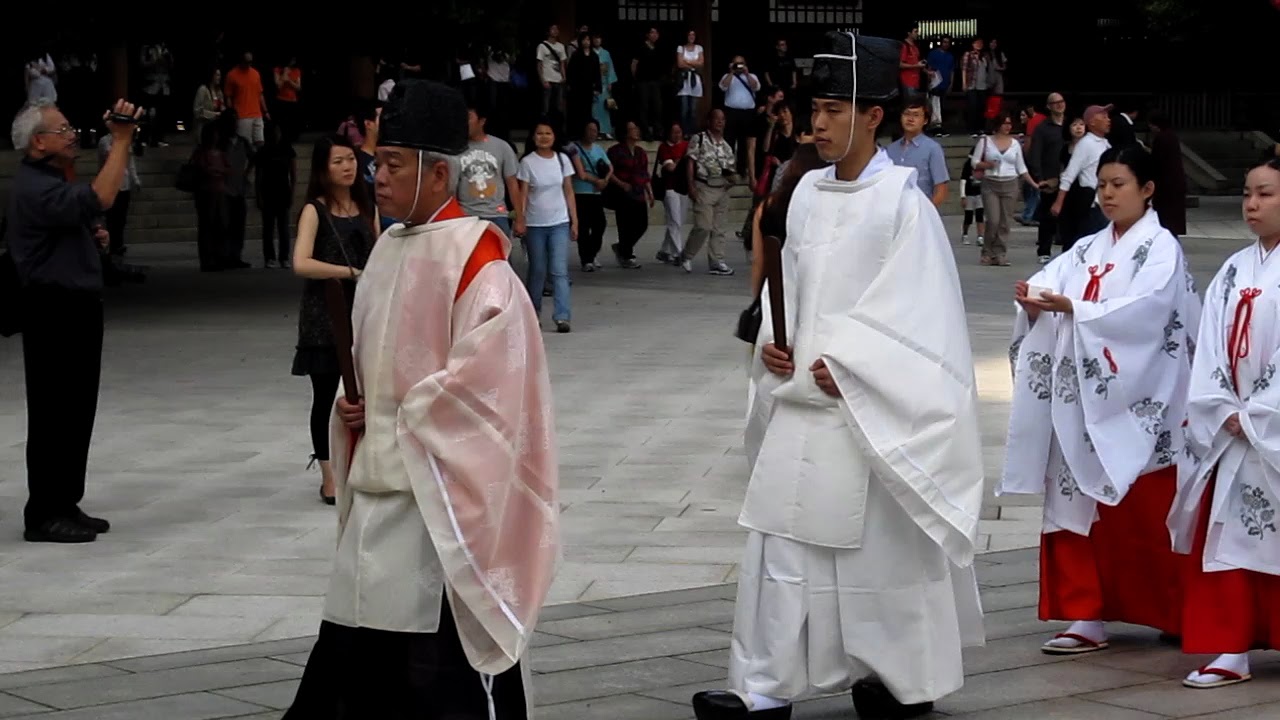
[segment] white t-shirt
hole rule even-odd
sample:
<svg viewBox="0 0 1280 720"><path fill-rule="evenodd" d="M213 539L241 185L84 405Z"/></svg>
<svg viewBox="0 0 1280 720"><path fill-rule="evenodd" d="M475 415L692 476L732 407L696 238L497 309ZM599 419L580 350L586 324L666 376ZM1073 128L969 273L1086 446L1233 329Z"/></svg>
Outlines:
<svg viewBox="0 0 1280 720"><path fill-rule="evenodd" d="M563 82L563 78L561 62L568 57L564 45L558 42L553 43L546 40L538 45L536 58L540 65L542 73L541 78L545 82L558 83Z"/></svg>
<svg viewBox="0 0 1280 720"><path fill-rule="evenodd" d="M1021 146L1016 139L1012 139L1009 146L1005 151L1001 152L993 136L985 136L976 144L970 159L975 166L978 162L989 162L994 163L993 167L985 171L985 178L1003 179L1016 178L1028 172L1021 150Z"/></svg>
<svg viewBox="0 0 1280 720"><path fill-rule="evenodd" d="M396 84L395 79L386 79L379 87L377 93L377 97L379 101L383 102L387 101Z"/></svg>
<svg viewBox="0 0 1280 720"><path fill-rule="evenodd" d="M721 79L721 87L725 93L725 107L732 109L755 110L755 93L760 87L757 76L753 73L738 75L730 72ZM756 90L751 89L751 84L755 85Z"/></svg>
<svg viewBox="0 0 1280 720"><path fill-rule="evenodd" d="M703 84L698 71L693 70L690 78L685 80L682 87L678 93L678 96L703 97ZM677 49L677 52L686 62L691 63L698 61L703 57L704 50L701 45L695 45L691 52L684 44ZM692 83L695 78L697 79L696 85Z"/></svg>
<svg viewBox="0 0 1280 720"><path fill-rule="evenodd" d="M521 159L516 179L528 184L528 197L525 216L527 227L551 227L569 223L570 219L564 189L564 179L575 175L572 161L561 152L552 158L544 158L533 152Z"/></svg>

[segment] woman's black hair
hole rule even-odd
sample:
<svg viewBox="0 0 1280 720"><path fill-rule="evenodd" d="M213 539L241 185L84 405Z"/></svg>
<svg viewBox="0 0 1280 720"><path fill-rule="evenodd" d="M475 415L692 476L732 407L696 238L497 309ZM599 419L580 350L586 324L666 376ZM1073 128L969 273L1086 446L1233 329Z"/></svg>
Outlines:
<svg viewBox="0 0 1280 720"><path fill-rule="evenodd" d="M820 156L815 145L811 143L799 144L785 168L777 190L771 193L766 199L762 214L781 213L780 224L785 225L786 213L794 193L804 175L811 171L829 165Z"/></svg>
<svg viewBox="0 0 1280 720"><path fill-rule="evenodd" d="M1150 152L1140 145L1134 145L1121 148L1110 148L1103 153L1098 162L1098 170L1109 164L1121 164L1128 168L1136 179L1139 187L1143 187L1148 183L1154 183L1156 179L1156 168Z"/></svg>
<svg viewBox="0 0 1280 720"><path fill-rule="evenodd" d="M1273 148L1267 150L1263 153L1258 162L1249 169L1250 173L1254 169L1266 167L1280 172L1280 143Z"/></svg>
<svg viewBox="0 0 1280 720"><path fill-rule="evenodd" d="M555 122L549 118L544 117L537 120L531 127L526 144L526 148L522 158L534 153L537 149L536 144L536 131L538 127L545 126L552 130L554 139L552 145L552 150L558 153L562 151L563 147L563 143L560 131L558 130Z"/></svg>
<svg viewBox="0 0 1280 720"><path fill-rule="evenodd" d="M1015 123L1012 113L1006 110L1001 110L989 121L989 134L994 134L1002 127L1005 122L1009 122L1011 125Z"/></svg>
<svg viewBox="0 0 1280 720"><path fill-rule="evenodd" d="M313 149L309 181L306 193L307 204L316 201L323 200L327 207L332 207L332 194L330 190L329 169L331 152L335 147L348 149L355 153L356 149L344 135L324 135L315 141ZM361 179L362 168L357 167L355 180L350 189L351 198L363 218L372 221L374 214L374 206L367 183Z"/></svg>

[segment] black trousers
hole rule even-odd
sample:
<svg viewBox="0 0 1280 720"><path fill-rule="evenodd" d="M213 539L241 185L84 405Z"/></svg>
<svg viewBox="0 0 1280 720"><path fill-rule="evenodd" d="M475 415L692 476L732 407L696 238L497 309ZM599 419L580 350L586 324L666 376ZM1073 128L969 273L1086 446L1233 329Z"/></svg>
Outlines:
<svg viewBox="0 0 1280 720"><path fill-rule="evenodd" d="M170 115L169 96L144 94L142 101L147 113L147 118L142 130L146 137L146 144L154 148L166 137L166 125L172 122Z"/></svg>
<svg viewBox="0 0 1280 720"><path fill-rule="evenodd" d="M445 602L442 609L439 630L435 633L402 633L347 627L323 621L293 703L283 720L488 720L487 699L480 674L471 668L458 637L451 610ZM518 665L494 678L492 689L497 720L528 720L521 670Z"/></svg>
<svg viewBox="0 0 1280 720"><path fill-rule="evenodd" d="M1042 256L1049 256L1053 245L1057 239L1058 231L1058 218L1049 211L1056 199L1057 189L1050 191L1044 190L1040 191L1040 199L1035 218L1038 222L1037 255Z"/></svg>
<svg viewBox="0 0 1280 720"><path fill-rule="evenodd" d="M105 226L109 235L109 247L111 254L120 255L124 249L124 230L127 220L131 196L131 191L121 191L117 195L111 207L105 211Z"/></svg>
<svg viewBox="0 0 1280 720"><path fill-rule="evenodd" d="M575 194L575 200L578 212L579 226L578 249L581 264L594 263L603 245L603 238L607 225L607 221L602 196L598 194Z"/></svg>
<svg viewBox="0 0 1280 720"><path fill-rule="evenodd" d="M666 135L662 128L664 117L662 88L662 81L644 81L637 83L638 116L641 131L646 139L655 140L665 139ZM624 128L618 128L617 133L619 137L624 136Z"/></svg>
<svg viewBox="0 0 1280 720"><path fill-rule="evenodd" d="M28 433L26 451L29 498L24 511L26 528L35 528L52 519L74 516L84 495L88 456L94 427L99 390L103 336L103 307L100 292L71 290L53 286L30 286L24 290L22 333L28 416Z"/></svg>
<svg viewBox="0 0 1280 720"><path fill-rule="evenodd" d="M983 133L986 129L985 111L986 91L980 90L967 90L966 95L966 111L968 128L971 133Z"/></svg>
<svg viewBox="0 0 1280 720"><path fill-rule="evenodd" d="M328 461L330 457L329 430L330 419L341 377L340 374L312 373L310 377L313 389L313 400L310 413L310 432L313 448L313 457L318 461Z"/></svg>
<svg viewBox="0 0 1280 720"><path fill-rule="evenodd" d="M724 136L727 143L735 148L737 163L737 170L740 176L746 177L747 163L747 139L751 134L752 126L757 111L731 108L725 108L726 126ZM757 152L763 157L763 148L757 148Z"/></svg>
<svg viewBox="0 0 1280 720"><path fill-rule="evenodd" d="M617 256L626 259L635 257L634 248L648 229L648 206L646 202L624 198L619 201L619 205L615 212L619 239Z"/></svg>
<svg viewBox="0 0 1280 720"><path fill-rule="evenodd" d="M197 214L197 239L199 263L201 271L221 270L224 266L227 256L226 242L227 232L227 208L224 195L200 190L194 197Z"/></svg>
<svg viewBox="0 0 1280 720"><path fill-rule="evenodd" d="M265 261L273 261L278 259L282 262L290 260L290 232L289 217L290 207L286 205L276 205L264 204L261 210L263 239L263 256Z"/></svg>
<svg viewBox="0 0 1280 720"><path fill-rule="evenodd" d="M228 195L226 199L227 207L226 259L230 263L242 261L243 250L246 237L247 211L247 199L243 196L236 196Z"/></svg>

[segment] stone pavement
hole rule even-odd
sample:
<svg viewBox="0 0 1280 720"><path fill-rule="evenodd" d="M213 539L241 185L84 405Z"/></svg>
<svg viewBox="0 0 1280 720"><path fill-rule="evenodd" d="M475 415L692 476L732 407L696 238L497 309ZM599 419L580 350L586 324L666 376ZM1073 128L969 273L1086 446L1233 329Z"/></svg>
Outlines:
<svg viewBox="0 0 1280 720"><path fill-rule="evenodd" d="M309 384L288 374L295 334L298 281L280 270L203 275L192 271L194 249L186 245L137 245L130 259L155 268L147 285L121 288L109 296L103 386L85 507L114 521L113 532L88 546L33 546L20 540L25 416L21 398L0 412L0 626L0 673L302 637L315 633L335 535L332 510L317 501L318 475L306 472ZM721 279L650 264L641 271L576 275L573 334L546 336L559 408L565 561L550 597L552 603L595 601L732 583L743 534L735 523L745 485L741 445L746 347L730 335L747 295L744 262L738 277ZM1033 272L1032 230L1017 229L1010 269L978 267L976 248L957 246L975 350L987 474L999 476L1010 386L1007 362L1011 283ZM984 551L1028 547L1037 543L1040 511L1035 496L989 499L980 531ZM1186 243L1202 282L1240 242L1198 239ZM20 346L0 340L0 379L22 395ZM658 244L656 229L640 245L650 253Z"/></svg>
<svg viewBox="0 0 1280 720"><path fill-rule="evenodd" d="M939 701L930 717L975 720L1152 720L1163 718L1258 720L1280 717L1280 663L1273 653L1255 658L1253 683L1213 691L1181 688L1180 677L1210 658L1182 655L1177 648L1161 643L1155 630L1112 623L1111 649L1074 658L1043 656L1037 646L1061 626L1037 621L1037 554L1033 549L987 554L978 560L978 577L982 587L988 645L965 650L966 684L961 690ZM546 609L531 657L538 720L692 720L689 699L699 689L724 687L734 598L732 584L696 589L560 605ZM0 717L16 720L148 720L279 719L293 698L312 640L298 638L218 649L69 666L0 676ZM855 716L847 693L798 703L795 720L847 720Z"/></svg>

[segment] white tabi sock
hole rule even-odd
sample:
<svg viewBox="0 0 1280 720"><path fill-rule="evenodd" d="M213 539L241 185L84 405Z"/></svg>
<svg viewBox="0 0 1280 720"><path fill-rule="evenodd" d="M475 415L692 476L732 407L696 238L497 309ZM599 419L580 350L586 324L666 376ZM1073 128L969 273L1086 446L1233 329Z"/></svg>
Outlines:
<svg viewBox="0 0 1280 720"><path fill-rule="evenodd" d="M1232 654L1223 654L1205 667L1230 671L1242 676L1248 676L1250 669L1248 652ZM1186 679L1195 683L1209 683L1225 679L1224 676L1211 672L1203 674L1198 670L1190 673Z"/></svg>
<svg viewBox="0 0 1280 720"><path fill-rule="evenodd" d="M1076 635L1087 638L1097 644L1107 640L1103 621L1075 621L1068 629L1065 634ZM1050 647L1074 648L1084 644L1072 637L1058 637L1049 641L1045 644Z"/></svg>
<svg viewBox="0 0 1280 720"><path fill-rule="evenodd" d="M791 705L788 701L758 694L753 692L746 693L751 701L751 712L775 709Z"/></svg>

